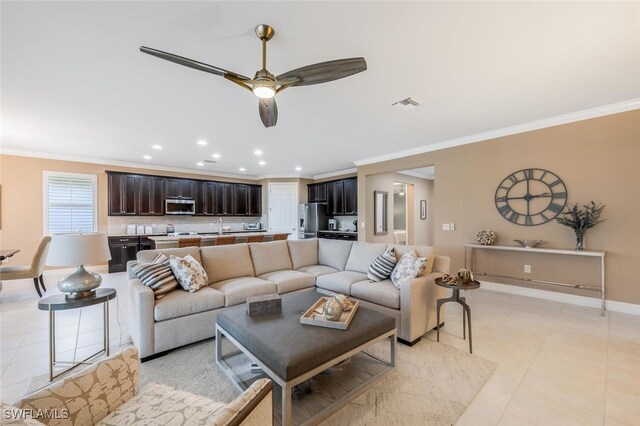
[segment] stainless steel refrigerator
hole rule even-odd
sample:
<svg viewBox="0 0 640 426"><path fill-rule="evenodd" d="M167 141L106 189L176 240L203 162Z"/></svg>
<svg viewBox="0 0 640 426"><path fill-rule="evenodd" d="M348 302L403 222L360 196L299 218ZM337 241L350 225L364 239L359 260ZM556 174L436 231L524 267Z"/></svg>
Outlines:
<svg viewBox="0 0 640 426"><path fill-rule="evenodd" d="M318 231L327 229L327 205L324 203L308 203L306 204L299 204L299 210L298 215L299 219L298 236L299 239L317 238Z"/></svg>

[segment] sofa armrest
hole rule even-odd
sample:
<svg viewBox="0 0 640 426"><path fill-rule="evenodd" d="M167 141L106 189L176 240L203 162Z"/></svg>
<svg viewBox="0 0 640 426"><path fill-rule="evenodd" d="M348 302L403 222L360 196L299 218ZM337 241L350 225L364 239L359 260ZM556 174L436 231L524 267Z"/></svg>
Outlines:
<svg viewBox="0 0 640 426"><path fill-rule="evenodd" d="M144 358L154 354L154 326L155 322L154 317L155 299L153 291L148 287L142 284L138 278L130 279L128 284L129 290L129 328L133 342L138 348L140 352L140 356Z"/></svg>
<svg viewBox="0 0 640 426"><path fill-rule="evenodd" d="M129 279L133 279L136 278L135 274L134 274L132 266L133 266L133 264L141 263L136 260L129 260L131 261L127 261L126 271Z"/></svg>
<svg viewBox="0 0 640 426"><path fill-rule="evenodd" d="M398 332L398 337L409 342L413 342L437 325L436 314L437 299L446 297L448 290L435 284L435 279L443 276L449 270L450 258L443 256L436 256L435 264L440 268L430 274L415 278L409 281L408 285L402 286L400 290L400 305L401 313L400 324ZM441 321L445 318L443 315Z"/></svg>
<svg viewBox="0 0 640 426"><path fill-rule="evenodd" d="M102 360L68 377L56 382L17 401L13 404L18 408L30 410L34 413L42 412L44 416L35 419L46 425L60 423L60 417L65 418L64 424L75 425L95 424L114 411L124 403L136 395L139 387L139 366L138 351L133 345L119 353Z"/></svg>
<svg viewBox="0 0 640 426"><path fill-rule="evenodd" d="M234 400L226 405L225 409L215 416L212 423L217 425L234 426L242 425L251 426L271 426L273 421L273 385L270 379L263 378L256 381L246 390Z"/></svg>

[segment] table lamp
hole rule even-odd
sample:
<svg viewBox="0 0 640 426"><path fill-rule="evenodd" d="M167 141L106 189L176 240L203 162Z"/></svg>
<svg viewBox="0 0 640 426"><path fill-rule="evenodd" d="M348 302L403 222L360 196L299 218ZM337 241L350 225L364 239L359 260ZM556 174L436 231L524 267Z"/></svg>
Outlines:
<svg viewBox="0 0 640 426"><path fill-rule="evenodd" d="M95 294L95 289L100 286L102 279L99 274L88 271L84 268L84 264L93 264L105 262L111 259L107 237L105 233L67 233L53 235L47 259L47 265L54 266L78 266L74 273L59 281L58 288L68 299L89 297Z"/></svg>

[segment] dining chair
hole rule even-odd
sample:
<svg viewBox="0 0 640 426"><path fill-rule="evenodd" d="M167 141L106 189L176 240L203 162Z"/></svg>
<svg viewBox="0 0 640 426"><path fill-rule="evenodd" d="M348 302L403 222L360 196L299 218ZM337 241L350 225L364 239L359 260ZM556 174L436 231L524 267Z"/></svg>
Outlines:
<svg viewBox="0 0 640 426"><path fill-rule="evenodd" d="M201 244L202 237L191 237L187 238L180 238L178 241L178 247L180 248L197 246L198 248Z"/></svg>
<svg viewBox="0 0 640 426"><path fill-rule="evenodd" d="M31 278L33 279L35 288L39 296L42 297L40 286L42 287L42 290L47 291L43 279L43 273L49 247L51 240L51 236L44 236L40 243L30 266L10 266L0 267L0 280L4 281L7 280L26 279Z"/></svg>
<svg viewBox="0 0 640 426"><path fill-rule="evenodd" d="M273 241L287 240L289 234L285 233L277 233L279 234L274 234L273 239Z"/></svg>
<svg viewBox="0 0 640 426"><path fill-rule="evenodd" d="M247 243L262 243L264 240L264 235L251 235L247 236Z"/></svg>
<svg viewBox="0 0 640 426"><path fill-rule="evenodd" d="M216 241L215 245L228 245L235 244L236 237L234 236L223 236L219 237L216 237Z"/></svg>

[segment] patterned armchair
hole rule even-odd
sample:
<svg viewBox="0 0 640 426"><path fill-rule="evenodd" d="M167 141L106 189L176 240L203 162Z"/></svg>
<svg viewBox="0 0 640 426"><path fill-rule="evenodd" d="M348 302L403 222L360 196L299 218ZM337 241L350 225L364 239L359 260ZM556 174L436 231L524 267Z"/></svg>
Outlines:
<svg viewBox="0 0 640 426"><path fill-rule="evenodd" d="M98 362L83 370L19 400L12 405L2 404L1 424L24 425L80 426L91 425L195 425L232 426L236 425L255 426L272 424L272 397L273 385L269 379L261 379L255 382L231 403L226 404L160 384L150 384L139 393L139 365L138 352L135 347L130 347L117 354Z"/></svg>

